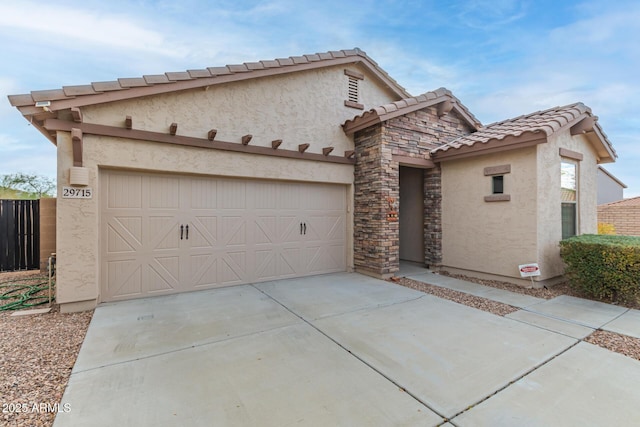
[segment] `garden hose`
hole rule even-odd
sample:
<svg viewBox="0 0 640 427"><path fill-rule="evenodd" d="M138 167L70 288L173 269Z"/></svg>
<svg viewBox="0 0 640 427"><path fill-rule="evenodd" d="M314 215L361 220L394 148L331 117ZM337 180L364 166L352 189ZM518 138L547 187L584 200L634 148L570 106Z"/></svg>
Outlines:
<svg viewBox="0 0 640 427"><path fill-rule="evenodd" d="M0 282L0 311L17 310L36 306L49 303L49 295L37 295L42 292L48 290L49 286L48 279L45 277L40 276L36 277Z"/></svg>

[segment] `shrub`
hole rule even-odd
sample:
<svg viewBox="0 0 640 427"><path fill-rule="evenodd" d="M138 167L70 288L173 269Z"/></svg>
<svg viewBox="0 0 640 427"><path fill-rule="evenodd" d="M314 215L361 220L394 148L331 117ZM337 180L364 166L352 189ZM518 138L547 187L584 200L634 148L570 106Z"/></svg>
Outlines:
<svg viewBox="0 0 640 427"><path fill-rule="evenodd" d="M599 223L597 224L598 230L598 234L601 235L615 235L616 233L615 227L614 224L606 223Z"/></svg>
<svg viewBox="0 0 640 427"><path fill-rule="evenodd" d="M605 235L581 235L564 240L560 242L560 253L566 265L565 273L571 286L575 289L595 298L617 302L636 302L640 294L640 237Z"/></svg>

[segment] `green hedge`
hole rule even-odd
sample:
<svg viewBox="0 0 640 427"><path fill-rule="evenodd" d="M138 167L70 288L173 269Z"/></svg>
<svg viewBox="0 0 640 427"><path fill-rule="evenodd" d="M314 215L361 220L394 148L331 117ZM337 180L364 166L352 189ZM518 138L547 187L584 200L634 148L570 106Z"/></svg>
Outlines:
<svg viewBox="0 0 640 427"><path fill-rule="evenodd" d="M619 302L636 302L640 296L640 237L608 235L582 235L560 241L560 253L567 266L565 272L571 286L575 289L598 299Z"/></svg>

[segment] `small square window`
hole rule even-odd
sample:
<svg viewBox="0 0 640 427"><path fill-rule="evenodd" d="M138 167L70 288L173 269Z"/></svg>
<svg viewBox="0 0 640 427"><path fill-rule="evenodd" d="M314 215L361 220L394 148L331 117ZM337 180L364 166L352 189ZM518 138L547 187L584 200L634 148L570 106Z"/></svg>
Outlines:
<svg viewBox="0 0 640 427"><path fill-rule="evenodd" d="M498 176L493 176L492 179L492 194L503 194L504 192L504 178L503 174Z"/></svg>

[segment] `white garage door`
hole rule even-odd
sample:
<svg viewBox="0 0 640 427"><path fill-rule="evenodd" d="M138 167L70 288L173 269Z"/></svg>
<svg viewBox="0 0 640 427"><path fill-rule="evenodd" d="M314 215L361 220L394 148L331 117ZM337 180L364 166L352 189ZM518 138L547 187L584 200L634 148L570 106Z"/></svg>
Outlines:
<svg viewBox="0 0 640 427"><path fill-rule="evenodd" d="M101 176L101 301L111 301L277 279L341 271L346 270L346 186L300 183L150 174L116 171L104 171Z"/></svg>

